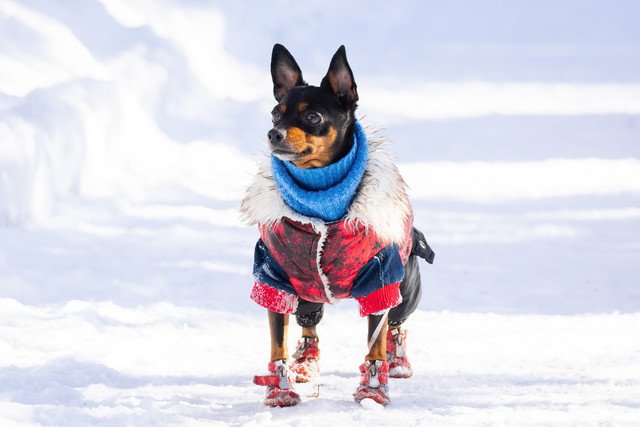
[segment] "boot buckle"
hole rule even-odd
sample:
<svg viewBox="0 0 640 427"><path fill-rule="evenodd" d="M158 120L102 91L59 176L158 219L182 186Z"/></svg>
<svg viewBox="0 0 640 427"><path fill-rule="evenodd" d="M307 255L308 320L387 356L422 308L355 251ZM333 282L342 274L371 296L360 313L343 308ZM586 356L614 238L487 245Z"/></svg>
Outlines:
<svg viewBox="0 0 640 427"><path fill-rule="evenodd" d="M377 388L380 386L380 382L378 378L378 364L382 364L381 363L380 361L373 361L375 362L370 362L369 369L369 380L368 385L373 388Z"/></svg>
<svg viewBox="0 0 640 427"><path fill-rule="evenodd" d="M288 372L288 368L285 360L279 360L275 362L276 372L279 379L279 383L278 387L281 389L289 389Z"/></svg>
<svg viewBox="0 0 640 427"><path fill-rule="evenodd" d="M309 337L302 337L300 344L293 355L292 354L292 358L297 359L301 357L304 352L309 346L309 341L312 339Z"/></svg>

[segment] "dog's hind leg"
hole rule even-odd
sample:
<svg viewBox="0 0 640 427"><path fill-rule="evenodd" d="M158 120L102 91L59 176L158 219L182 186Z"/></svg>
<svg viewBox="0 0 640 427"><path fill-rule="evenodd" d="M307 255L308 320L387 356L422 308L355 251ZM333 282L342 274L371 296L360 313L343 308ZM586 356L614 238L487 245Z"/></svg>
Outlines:
<svg viewBox="0 0 640 427"><path fill-rule="evenodd" d="M400 290L403 302L389 311L389 330L387 334L387 360L389 364L389 376L395 378L408 378L412 376L413 370L407 354L407 337L408 331L403 324L407 319L418 307L421 297L422 292L421 287L421 278L418 263L418 255L412 253L409 257L405 266L405 274L400 286ZM414 247L420 243L424 243L424 248L428 248L426 241L422 235L417 235L418 231L414 229ZM427 258L432 260L433 254L431 251L431 258Z"/></svg>
<svg viewBox="0 0 640 427"><path fill-rule="evenodd" d="M316 327L323 317L323 304L319 303L312 303L307 301L301 300L296 315L296 321L302 328L302 338L307 337L316 340L319 338L317 332Z"/></svg>
<svg viewBox="0 0 640 427"><path fill-rule="evenodd" d="M308 337L317 340L319 339L316 328L315 324L314 326L308 327L302 327L302 337Z"/></svg>
<svg viewBox="0 0 640 427"><path fill-rule="evenodd" d="M300 382L304 383L308 382L315 381L319 372L319 360L320 356L319 339L316 326L323 317L323 304L309 302L301 299L296 314L296 321L302 328L302 336L297 344L295 353L292 356L294 360L291 369L296 375L296 382Z"/></svg>

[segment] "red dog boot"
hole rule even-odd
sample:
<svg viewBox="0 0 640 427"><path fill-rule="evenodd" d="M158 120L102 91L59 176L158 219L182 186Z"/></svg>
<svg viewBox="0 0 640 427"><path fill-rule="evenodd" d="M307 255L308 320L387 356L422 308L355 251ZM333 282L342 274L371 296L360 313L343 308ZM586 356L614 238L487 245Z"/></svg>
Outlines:
<svg viewBox="0 0 640 427"><path fill-rule="evenodd" d="M360 384L353 395L356 402L360 402L364 399L369 398L382 405L386 405L390 402L388 388L388 363L380 360L374 361L366 361L360 366L361 378Z"/></svg>
<svg viewBox="0 0 640 427"><path fill-rule="evenodd" d="M319 363L320 351L318 345L318 338L306 337L302 337L298 342L296 350L292 357L295 359L291 366L290 371L295 374L295 382L300 383L305 383L315 381L319 371Z"/></svg>
<svg viewBox="0 0 640 427"><path fill-rule="evenodd" d="M264 402L265 406L276 407L283 407L294 406L300 403L300 396L291 388L291 382L290 373L286 364L286 360L283 359L270 362L268 366L269 375L255 376L253 382L257 385L267 386L267 390Z"/></svg>
<svg viewBox="0 0 640 427"><path fill-rule="evenodd" d="M387 341L386 345L387 351L387 358L389 365L389 376L393 378L408 378L412 376L413 371L410 363L406 355L406 344L407 330L399 328L390 328L387 333Z"/></svg>

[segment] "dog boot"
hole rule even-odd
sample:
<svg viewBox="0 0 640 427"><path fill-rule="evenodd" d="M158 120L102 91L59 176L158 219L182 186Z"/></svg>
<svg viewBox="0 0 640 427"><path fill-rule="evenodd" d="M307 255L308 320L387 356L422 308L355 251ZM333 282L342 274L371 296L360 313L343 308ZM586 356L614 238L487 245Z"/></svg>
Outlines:
<svg viewBox="0 0 640 427"><path fill-rule="evenodd" d="M285 359L270 362L268 365L269 374L261 376L254 376L254 384L268 387L264 401L265 406L276 407L283 407L294 406L300 403L300 396L295 392L291 386L293 377L286 363Z"/></svg>
<svg viewBox="0 0 640 427"><path fill-rule="evenodd" d="M315 381L318 375L319 369L319 363L320 351L318 345L318 339L310 337L302 337L298 342L296 350L292 357L295 359L290 368L291 372L295 373L295 382L300 383L305 383Z"/></svg>
<svg viewBox="0 0 640 427"><path fill-rule="evenodd" d="M413 372L409 361L406 354L406 344L407 330L399 327L397 328L389 328L387 335L386 350L387 348L387 358L389 365L389 377L396 378L407 378L411 377Z"/></svg>
<svg viewBox="0 0 640 427"><path fill-rule="evenodd" d="M360 366L361 378L360 384L354 394L354 398L357 403L364 399L369 398L382 405L386 405L390 402L388 388L388 378L389 366L387 362L379 360L374 361L367 361Z"/></svg>

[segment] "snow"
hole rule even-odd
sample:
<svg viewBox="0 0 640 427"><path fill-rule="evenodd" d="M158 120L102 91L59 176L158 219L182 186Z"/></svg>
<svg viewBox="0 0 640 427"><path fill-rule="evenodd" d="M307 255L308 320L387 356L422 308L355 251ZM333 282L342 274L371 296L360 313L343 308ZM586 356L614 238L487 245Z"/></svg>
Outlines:
<svg viewBox="0 0 640 427"><path fill-rule="evenodd" d="M370 106L369 113L387 122L403 122L408 120L429 119L442 119L464 117L480 117L490 115L555 115L568 116L598 114L640 114L640 85L628 84L527 83L515 82L492 83L482 82L437 82L426 84L414 83L410 89L399 90L384 83L368 82L375 89L362 97ZM392 104L387 101L391 98L395 99Z"/></svg>
<svg viewBox="0 0 640 427"><path fill-rule="evenodd" d="M367 410L372 411L379 411L383 409L383 405L379 404L372 399L368 398L364 399L360 402L361 406Z"/></svg>
<svg viewBox="0 0 640 427"><path fill-rule="evenodd" d="M614 194L636 193L640 192L640 160L633 158L626 159L550 159L532 162L418 162L401 165L401 172L412 190L413 198L430 200L439 198L465 201L492 202L509 200L583 196L594 196ZM437 186L420 186L421 182L438 182Z"/></svg>
<svg viewBox="0 0 640 427"><path fill-rule="evenodd" d="M309 4L288 1L254 4L249 14L246 2L102 1L62 2L0 0L0 425L307 425L311 417L316 425L637 425L640 419L640 298L638 257L640 253L640 85L640 36L636 2L539 2L515 6L489 0L478 2L407 2L401 7L383 2L372 8L364 1ZM321 326L321 376L317 384L299 387L304 402L295 408L271 409L260 404L264 390L250 383L253 375L265 372L269 345L265 312L249 300L252 257L257 231L240 223L237 206L262 154L273 101L267 64L275 41L290 47L310 82L318 83L334 50L344 42L361 93L359 113L366 125L383 126L409 185L418 225L438 254L434 266L421 265L425 294L418 310L408 323L408 351L415 373L411 380L390 380L391 404L382 409L352 402L366 345L366 325L352 300L328 308ZM332 11L360 19L354 29ZM290 339L296 339L300 329L293 324Z"/></svg>
<svg viewBox="0 0 640 427"><path fill-rule="evenodd" d="M299 424L304 414L312 413L320 425L370 423L381 425L404 419L413 424L453 424L506 422L510 424L557 422L597 423L637 421L637 390L639 341L631 339L640 326L639 314L615 314L564 316L434 312L420 311L413 320L409 344L416 372L412 380L391 380L393 402L382 411L364 412L350 399L357 380L355 370L364 349L363 339L354 339L354 333L366 329L354 310L332 310L322 324L322 375L318 386L300 387L304 402L297 408L267 410L261 405L262 389L251 384L251 374L263 368L263 361L251 356L269 344L261 324L263 313L240 314L157 303L145 307L125 308L109 303L71 301L61 306L29 307L10 299L0 300L3 315L11 314L11 319L2 326L2 338L11 345L2 348L1 394L12 397L1 404L16 421L49 424L127 424L256 423Z"/></svg>

